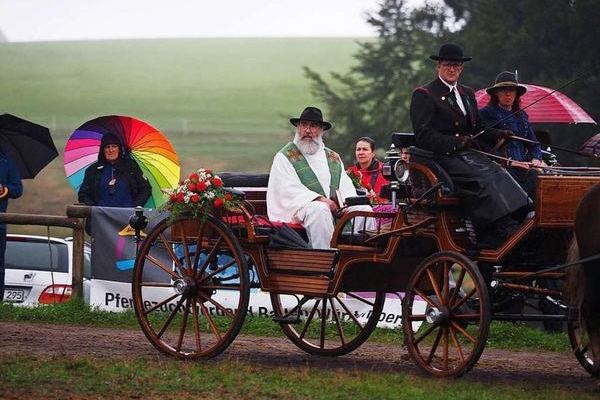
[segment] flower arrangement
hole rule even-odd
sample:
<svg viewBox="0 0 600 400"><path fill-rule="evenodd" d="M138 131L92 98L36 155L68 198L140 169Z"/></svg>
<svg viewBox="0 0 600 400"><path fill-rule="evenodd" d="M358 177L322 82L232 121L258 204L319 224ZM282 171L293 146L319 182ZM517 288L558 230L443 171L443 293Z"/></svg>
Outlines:
<svg viewBox="0 0 600 400"><path fill-rule="evenodd" d="M386 201L378 196L376 192L373 190L369 184L363 186L362 179L362 174L360 170L354 168L350 168L345 171L350 178L356 190L357 189L367 190L367 195L372 206L373 205L378 204L385 203Z"/></svg>
<svg viewBox="0 0 600 400"><path fill-rule="evenodd" d="M163 191L169 198L162 208L170 212L170 219L174 220L178 219L182 216L190 216L194 218L201 219L205 218L213 209L220 209L233 210L238 209L241 202L223 188L223 182L219 176L213 174L211 170L201 168L189 175L187 179L181 181L178 187L174 189L167 189Z"/></svg>
<svg viewBox="0 0 600 400"><path fill-rule="evenodd" d="M359 189L363 188L362 181L362 174L359 170L351 168L350 168L346 170L347 175L349 176L355 188L355 189Z"/></svg>

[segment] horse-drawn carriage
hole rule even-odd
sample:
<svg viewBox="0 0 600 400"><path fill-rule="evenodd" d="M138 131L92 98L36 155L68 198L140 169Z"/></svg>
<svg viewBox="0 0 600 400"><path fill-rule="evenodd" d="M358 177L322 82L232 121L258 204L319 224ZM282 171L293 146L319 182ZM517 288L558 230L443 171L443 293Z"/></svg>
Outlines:
<svg viewBox="0 0 600 400"><path fill-rule="evenodd" d="M268 176L242 174L223 176L224 184L244 190L244 201L237 211L214 213L201 218L164 219L150 231L140 247L133 275L133 294L135 310L144 334L158 350L173 356L189 359L212 357L224 351L236 337L246 317L251 289L257 287L269 293L274 318L288 338L302 350L316 355L337 356L351 352L367 340L380 318L387 297L402 298L402 323L405 346L420 368L436 376L459 376L472 368L484 350L491 320L522 320L565 321L576 357L587 370L594 374L594 357L576 309L569 306L563 294L564 269L557 268L547 271L544 267L565 264L577 206L584 193L600 176L558 173L539 175L534 217L529 219L498 249L480 249L472 226L463 213L452 182L428 152L412 147L410 163L405 162L393 148L388 154L386 169L391 182L392 202L385 211L352 211L339 216L329 250L270 245L270 238L277 229L275 222L266 220L265 190ZM516 302L536 308L543 304L552 304L553 313L526 313L521 307L511 310ZM377 228L372 231L358 225L365 217L375 218Z"/></svg>

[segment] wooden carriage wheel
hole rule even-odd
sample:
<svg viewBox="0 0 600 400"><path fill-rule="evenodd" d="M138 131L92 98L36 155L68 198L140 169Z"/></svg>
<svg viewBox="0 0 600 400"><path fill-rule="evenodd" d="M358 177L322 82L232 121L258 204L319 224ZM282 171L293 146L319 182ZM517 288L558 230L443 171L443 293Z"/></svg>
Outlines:
<svg viewBox="0 0 600 400"><path fill-rule="evenodd" d="M297 346L308 353L325 356L338 356L346 354L354 350L366 341L376 326L383 308L385 297L385 292L340 292L335 296L318 297L302 295L291 295L271 293L271 302L276 315L279 319L292 320L299 316L298 307L300 307L300 319L296 319L295 323L280 322L280 326L287 337ZM358 316L350 310L360 309Z"/></svg>
<svg viewBox="0 0 600 400"><path fill-rule="evenodd" d="M161 352L181 358L190 359L206 358L218 355L228 347L237 335L243 323L247 310L249 298L249 276L247 262L238 241L224 224L216 218L209 217L202 223L192 219L184 219L173 222L163 221L154 228L142 244L134 269L132 289L135 311L142 330L151 343Z"/></svg>
<svg viewBox="0 0 600 400"><path fill-rule="evenodd" d="M486 343L491 317L491 309L484 281L475 264L466 257L458 253L448 251L436 253L424 260L416 269L410 279L403 302L402 315L405 342L411 356L421 369L435 376L448 377L458 377L471 369L479 359ZM418 310L417 301L425 301L425 312Z"/></svg>
<svg viewBox="0 0 600 400"><path fill-rule="evenodd" d="M586 328L582 325L582 321L579 321L579 318L569 318L567 325L569 340L575 356L584 369L594 377L600 377L600 368L594 368L595 364L600 361L595 358L593 353L589 336Z"/></svg>

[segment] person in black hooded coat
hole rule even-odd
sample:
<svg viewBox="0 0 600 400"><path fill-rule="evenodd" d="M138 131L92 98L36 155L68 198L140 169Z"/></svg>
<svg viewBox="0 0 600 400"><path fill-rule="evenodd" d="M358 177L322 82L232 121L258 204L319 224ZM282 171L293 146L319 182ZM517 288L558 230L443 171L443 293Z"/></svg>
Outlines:
<svg viewBox="0 0 600 400"><path fill-rule="evenodd" d="M144 206L151 194L151 187L137 163L126 155L121 142L117 137L111 134L107 134L102 137L98 161L91 165L86 169L83 182L78 193L78 202L91 206L118 207L127 207Z"/></svg>

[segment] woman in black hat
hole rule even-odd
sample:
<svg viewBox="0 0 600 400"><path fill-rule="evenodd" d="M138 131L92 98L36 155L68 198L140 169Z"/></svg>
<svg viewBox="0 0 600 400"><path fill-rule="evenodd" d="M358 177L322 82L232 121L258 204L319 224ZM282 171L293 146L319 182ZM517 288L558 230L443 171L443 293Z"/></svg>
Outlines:
<svg viewBox="0 0 600 400"><path fill-rule="evenodd" d="M520 111L520 98L528 89L524 86L519 84L515 73L504 71L497 76L493 86L485 89L490 96L490 102L480 110L480 116L487 126L511 131L518 136L534 142L531 143L510 139L496 143L482 141L483 148L488 151L493 151L512 160L507 166L507 171L512 175L531 198L535 200L535 185L537 174L536 168L542 165L541 147L528 121L528 114L524 111Z"/></svg>

